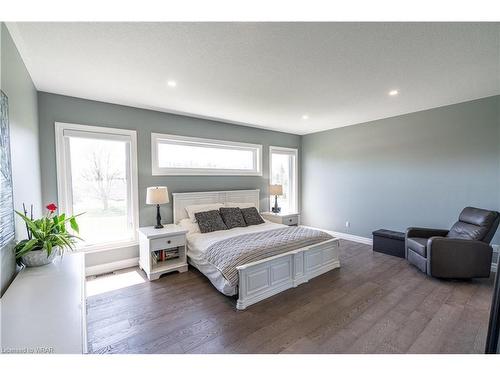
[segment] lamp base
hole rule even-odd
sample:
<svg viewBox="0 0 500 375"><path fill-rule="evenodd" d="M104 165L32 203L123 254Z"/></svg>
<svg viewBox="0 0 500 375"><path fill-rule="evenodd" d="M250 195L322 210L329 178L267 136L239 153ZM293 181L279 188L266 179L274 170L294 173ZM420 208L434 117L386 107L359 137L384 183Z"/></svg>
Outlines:
<svg viewBox="0 0 500 375"><path fill-rule="evenodd" d="M280 213L282 208L278 207L277 198L277 194L275 197L275 204L273 208L272 206L272 212L276 214Z"/></svg>
<svg viewBox="0 0 500 375"><path fill-rule="evenodd" d="M161 222L160 207L158 203L157 208L157 214L156 218L157 222L154 228L156 229L160 229L165 227L161 224Z"/></svg>

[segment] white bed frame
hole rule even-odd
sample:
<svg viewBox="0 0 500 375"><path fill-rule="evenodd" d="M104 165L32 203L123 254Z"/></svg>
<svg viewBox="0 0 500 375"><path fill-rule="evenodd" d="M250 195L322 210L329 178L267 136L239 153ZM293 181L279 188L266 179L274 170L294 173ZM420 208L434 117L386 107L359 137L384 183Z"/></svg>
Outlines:
<svg viewBox="0 0 500 375"><path fill-rule="evenodd" d="M239 278L239 293L236 307L241 310L264 299L290 288L295 287L317 276L336 268L340 267L338 253L339 241L337 237L317 244L305 247L237 267ZM223 203L229 202L246 203L254 203L258 210L260 205L260 190L250 190L220 191L188 193L173 193L173 218L175 224L187 217L186 206L196 204Z"/></svg>

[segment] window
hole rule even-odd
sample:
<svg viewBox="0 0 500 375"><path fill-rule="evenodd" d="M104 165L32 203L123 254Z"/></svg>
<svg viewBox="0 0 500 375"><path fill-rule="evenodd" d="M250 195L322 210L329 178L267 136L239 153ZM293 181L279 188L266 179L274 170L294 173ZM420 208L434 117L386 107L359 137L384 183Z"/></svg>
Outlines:
<svg viewBox="0 0 500 375"><path fill-rule="evenodd" d="M97 250L137 244L137 236L136 232L138 221L136 131L60 123L56 123L56 149L59 210L68 214L85 213L78 218L80 236L85 240L79 243L80 248L86 250Z"/></svg>
<svg viewBox="0 0 500 375"><path fill-rule="evenodd" d="M262 149L261 145L206 139L152 133L152 175L247 175L262 176L261 159Z"/></svg>
<svg viewBox="0 0 500 375"><path fill-rule="evenodd" d="M270 184L281 184L283 188L283 195L278 197L278 204L284 213L294 213L298 211L298 194L297 190L298 172L297 162L298 156L298 150L289 148L270 146ZM270 202L270 207L274 206L274 197L271 197Z"/></svg>

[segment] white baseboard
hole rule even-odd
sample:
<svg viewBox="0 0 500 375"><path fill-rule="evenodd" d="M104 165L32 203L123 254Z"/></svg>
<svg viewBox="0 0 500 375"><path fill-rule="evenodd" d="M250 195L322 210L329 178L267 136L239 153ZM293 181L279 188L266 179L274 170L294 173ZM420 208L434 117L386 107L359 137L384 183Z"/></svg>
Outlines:
<svg viewBox="0 0 500 375"><path fill-rule="evenodd" d="M113 262L101 264L93 266L86 267L86 276L91 276L98 275L115 271L120 270L125 268L134 267L139 264L139 257L131 258Z"/></svg>
<svg viewBox="0 0 500 375"><path fill-rule="evenodd" d="M370 238L363 237L345 233L333 231L328 231L336 237L339 238L351 241L369 245L373 245L373 240Z"/></svg>
<svg viewBox="0 0 500 375"><path fill-rule="evenodd" d="M341 232L332 231L320 228L313 227L309 226L305 226L314 229L320 230L330 234L334 237L351 241L369 245L373 245L373 240L370 238L363 237L345 233Z"/></svg>

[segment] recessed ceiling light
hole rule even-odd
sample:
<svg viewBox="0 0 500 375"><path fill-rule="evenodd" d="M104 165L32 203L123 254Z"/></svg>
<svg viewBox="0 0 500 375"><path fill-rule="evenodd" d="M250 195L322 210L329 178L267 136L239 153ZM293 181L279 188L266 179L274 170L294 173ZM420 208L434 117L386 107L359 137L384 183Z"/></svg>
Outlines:
<svg viewBox="0 0 500 375"><path fill-rule="evenodd" d="M173 80L169 80L168 82L167 80L167 84L168 86L173 88L177 86L177 82Z"/></svg>
<svg viewBox="0 0 500 375"><path fill-rule="evenodd" d="M390 93L387 93L391 96L395 96L399 94L399 91L395 89L388 92Z"/></svg>
<svg viewBox="0 0 500 375"><path fill-rule="evenodd" d="M308 120L309 118L310 117L306 114L305 114L303 115L302 116L302 120Z"/></svg>

